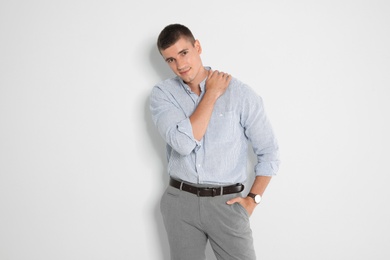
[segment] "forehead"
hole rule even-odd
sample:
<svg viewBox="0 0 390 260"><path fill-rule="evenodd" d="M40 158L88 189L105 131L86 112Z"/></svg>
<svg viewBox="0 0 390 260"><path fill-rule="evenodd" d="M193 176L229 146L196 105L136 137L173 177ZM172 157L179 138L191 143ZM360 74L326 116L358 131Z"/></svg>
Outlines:
<svg viewBox="0 0 390 260"><path fill-rule="evenodd" d="M161 53L164 58L176 56L178 54L183 50L193 48L193 44L188 40L185 38L182 37L172 45L166 49L165 50L161 50Z"/></svg>

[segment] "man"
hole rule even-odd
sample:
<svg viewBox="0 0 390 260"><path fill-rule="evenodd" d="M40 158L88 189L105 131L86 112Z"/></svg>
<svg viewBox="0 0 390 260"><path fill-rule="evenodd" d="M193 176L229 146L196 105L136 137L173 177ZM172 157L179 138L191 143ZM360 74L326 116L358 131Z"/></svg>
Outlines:
<svg viewBox="0 0 390 260"><path fill-rule="evenodd" d="M259 202L272 176L276 174L279 165L277 141L264 111L262 99L246 85L228 74L203 66L201 58L202 49L199 41L195 39L188 27L178 24L170 24L163 29L158 38L157 45L161 55L177 76L159 83L153 88L150 99L150 107L154 123L167 144L168 172L170 176L170 183L161 199L161 210L170 245L171 259L184 260L198 260L205 259L205 249L208 240L217 258L223 260L232 259L249 260L256 259L249 217ZM252 146L258 160L254 170L256 176L247 196L242 196L243 184L247 177L247 150L249 142Z"/></svg>

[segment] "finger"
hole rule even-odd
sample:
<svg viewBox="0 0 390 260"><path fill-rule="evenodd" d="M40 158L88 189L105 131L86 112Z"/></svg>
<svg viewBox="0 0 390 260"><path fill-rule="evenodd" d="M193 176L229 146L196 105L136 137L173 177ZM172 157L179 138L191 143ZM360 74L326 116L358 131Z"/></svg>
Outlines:
<svg viewBox="0 0 390 260"><path fill-rule="evenodd" d="M230 74L222 72L221 72L220 76L223 78L225 78L225 79L229 77L230 75Z"/></svg>
<svg viewBox="0 0 390 260"><path fill-rule="evenodd" d="M235 203L239 203L241 201L241 197L237 197L235 198L234 198L226 202L228 205L231 205Z"/></svg>
<svg viewBox="0 0 390 260"><path fill-rule="evenodd" d="M214 73L216 72L210 69L209 72L208 77L209 79L213 78L216 73Z"/></svg>
<svg viewBox="0 0 390 260"><path fill-rule="evenodd" d="M221 80L225 81L226 82L230 81L228 80L230 79L229 74L225 73L222 75L221 76Z"/></svg>

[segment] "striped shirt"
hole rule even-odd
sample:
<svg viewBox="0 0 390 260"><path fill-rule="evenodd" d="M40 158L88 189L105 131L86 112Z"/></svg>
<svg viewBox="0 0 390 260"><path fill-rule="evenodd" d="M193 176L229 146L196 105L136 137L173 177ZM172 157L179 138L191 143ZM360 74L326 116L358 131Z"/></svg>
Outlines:
<svg viewBox="0 0 390 260"><path fill-rule="evenodd" d="M226 185L245 182L247 177L248 144L252 146L257 159L254 169L255 176L272 176L277 173L279 166L278 144L264 109L262 98L253 91L250 87L233 77L228 87L223 95L216 101L207 130L202 140L198 141L194 138L189 118L201 100L205 92L205 85L206 79L200 84L201 92L199 96L192 92L189 86L185 84L181 78L175 77L161 82L153 87L150 98L150 108L153 121L166 143L166 150L168 162L168 172L171 177L192 183L201 184Z"/></svg>

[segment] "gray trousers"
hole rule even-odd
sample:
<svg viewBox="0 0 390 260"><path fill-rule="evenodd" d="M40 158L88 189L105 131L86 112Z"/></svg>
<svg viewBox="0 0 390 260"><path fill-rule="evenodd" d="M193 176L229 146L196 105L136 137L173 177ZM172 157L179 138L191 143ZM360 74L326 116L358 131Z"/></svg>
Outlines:
<svg viewBox="0 0 390 260"><path fill-rule="evenodd" d="M161 200L161 211L170 246L171 260L202 260L206 259L205 253L206 245L208 240L218 260L256 260L248 212L239 204L227 205L226 203L229 199L242 195L240 194L233 194L211 197L198 197L197 195L168 186Z"/></svg>

